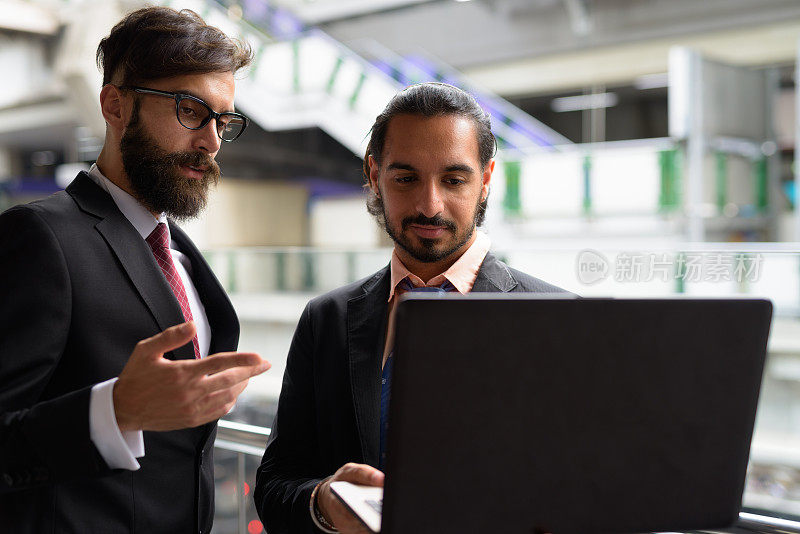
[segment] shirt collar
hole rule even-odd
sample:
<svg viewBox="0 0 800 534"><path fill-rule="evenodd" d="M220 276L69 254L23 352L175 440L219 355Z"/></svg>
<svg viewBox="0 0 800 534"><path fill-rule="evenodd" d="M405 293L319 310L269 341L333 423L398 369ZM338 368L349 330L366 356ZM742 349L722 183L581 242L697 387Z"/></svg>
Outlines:
<svg viewBox="0 0 800 534"><path fill-rule="evenodd" d="M166 223L168 236L171 236L167 219L163 213L156 219L141 203L128 193L119 187L103 175L95 163L91 167L88 172L90 177L111 196L118 208L144 239L148 237L160 222Z"/></svg>
<svg viewBox="0 0 800 534"><path fill-rule="evenodd" d="M391 301L395 294L398 285L404 278L409 278L415 287L441 285L446 279L454 286L459 293L466 294L470 292L474 283L481 265L491 246L491 240L485 233L478 231L474 242L450 268L429 280L426 285L420 278L409 271L399 258L395 250L393 251L390 265L391 277L391 282L388 300Z"/></svg>

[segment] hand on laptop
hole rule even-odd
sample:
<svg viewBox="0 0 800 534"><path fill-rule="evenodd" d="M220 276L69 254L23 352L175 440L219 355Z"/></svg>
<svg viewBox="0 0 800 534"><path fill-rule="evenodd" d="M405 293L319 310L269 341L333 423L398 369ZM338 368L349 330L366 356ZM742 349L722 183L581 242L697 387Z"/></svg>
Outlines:
<svg viewBox="0 0 800 534"><path fill-rule="evenodd" d="M330 483L336 481L346 481L356 484L383 487L384 475L380 470L364 464L348 463L343 466L331 477L324 482L320 487L317 494L317 505L319 510L328 522L335 526L342 534L368 533L370 531L335 497L330 488Z"/></svg>

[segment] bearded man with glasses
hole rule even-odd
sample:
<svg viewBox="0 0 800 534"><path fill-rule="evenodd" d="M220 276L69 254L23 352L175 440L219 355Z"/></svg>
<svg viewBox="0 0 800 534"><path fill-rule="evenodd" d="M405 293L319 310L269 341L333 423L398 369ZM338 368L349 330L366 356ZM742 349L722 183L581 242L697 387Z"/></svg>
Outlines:
<svg viewBox="0 0 800 534"><path fill-rule="evenodd" d="M89 172L80 174L64 191L37 202L12 208L0 216L0 303L0 486L0 529L4 532L210 532L214 499L213 448L217 419L228 412L251 377L270 367L258 354L236 352L240 327L231 303L194 244L173 221L196 217L206 204L209 188L221 178L215 157L224 141L234 141L245 130L248 120L234 110L234 72L250 63L251 51L189 11L147 7L127 15L100 44L96 55L105 75L99 101L107 127L103 150Z"/></svg>

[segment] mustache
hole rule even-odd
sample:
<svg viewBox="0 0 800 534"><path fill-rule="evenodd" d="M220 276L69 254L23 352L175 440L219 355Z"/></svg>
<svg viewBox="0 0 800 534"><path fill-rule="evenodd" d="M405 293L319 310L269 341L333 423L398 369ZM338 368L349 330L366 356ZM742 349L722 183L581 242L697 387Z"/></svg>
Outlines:
<svg viewBox="0 0 800 534"><path fill-rule="evenodd" d="M191 151L185 152L178 152L167 154L165 157L166 163L179 166L188 166L205 168L205 173L214 177L220 177L220 170L216 161L207 154L201 152Z"/></svg>
<svg viewBox="0 0 800 534"><path fill-rule="evenodd" d="M401 224L403 230L406 230L409 226L413 224L431 226L437 226L444 227L452 231L456 232L456 225L453 221L443 218L440 214L433 217L427 217L420 213L413 217L407 217L402 220Z"/></svg>

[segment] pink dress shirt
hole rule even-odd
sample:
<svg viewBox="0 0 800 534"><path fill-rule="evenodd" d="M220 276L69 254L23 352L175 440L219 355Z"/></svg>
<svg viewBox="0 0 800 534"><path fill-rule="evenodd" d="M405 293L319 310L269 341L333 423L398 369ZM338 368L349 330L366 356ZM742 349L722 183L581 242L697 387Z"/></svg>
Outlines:
<svg viewBox="0 0 800 534"><path fill-rule="evenodd" d="M466 294L470 292L474 283L481 265L490 248L491 243L489 237L482 232L478 232L475 241L453 265L444 272L430 279L427 283L409 271L393 250L390 267L391 274L390 289L388 299L388 311L389 315L386 339L383 356L383 366L393 347L394 335L394 313L396 300L404 291L398 286L403 279L408 278L415 287L440 285L446 280L450 282L460 294Z"/></svg>

